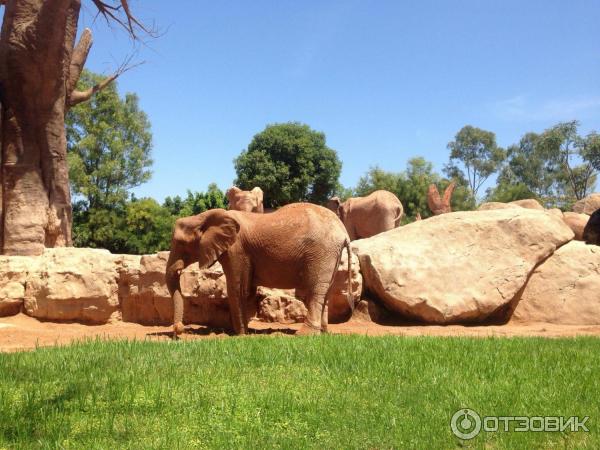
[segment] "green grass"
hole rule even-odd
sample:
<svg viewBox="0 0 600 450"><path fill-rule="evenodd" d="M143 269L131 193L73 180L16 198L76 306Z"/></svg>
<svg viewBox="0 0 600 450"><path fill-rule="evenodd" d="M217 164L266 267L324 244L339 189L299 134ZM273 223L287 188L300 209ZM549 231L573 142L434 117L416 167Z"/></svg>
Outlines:
<svg viewBox="0 0 600 450"><path fill-rule="evenodd" d="M90 342L59 348L44 348L31 352L0 355L0 448L329 448L600 448L598 421L600 417L600 339L588 338L547 340L539 338L499 339L328 336L302 338L269 336L176 342ZM568 416L591 416L587 423L590 432L519 433L515 432L483 433L471 441L462 441L452 435L449 424L453 412L467 406L483 415Z"/></svg>

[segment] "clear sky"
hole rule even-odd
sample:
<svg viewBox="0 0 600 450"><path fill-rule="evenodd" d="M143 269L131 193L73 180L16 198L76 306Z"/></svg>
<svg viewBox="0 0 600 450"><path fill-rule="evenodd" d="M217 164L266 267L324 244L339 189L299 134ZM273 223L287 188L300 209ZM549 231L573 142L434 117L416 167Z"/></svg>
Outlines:
<svg viewBox="0 0 600 450"><path fill-rule="evenodd" d="M145 22L155 21L165 34L141 47L137 58L147 63L127 73L119 80L120 92L135 91L152 123L154 140L152 180L135 190L136 196L151 196L161 201L168 195L185 195L186 189L203 190L213 181L226 190L235 178L233 160L268 123L299 121L326 133L328 145L336 150L343 163L341 183L351 187L374 164L391 171L402 171L411 157L423 155L440 171L448 156L446 145L463 125L469 124L496 132L500 146L515 143L526 131L540 131L560 121L578 119L583 133L600 127L600 2L596 0L492 0L414 1L248 0L226 1L178 0L139 0L130 3ZM94 71L109 74L132 49L132 44L121 30L108 28L102 19L95 20L90 1L85 8L82 25L91 25L96 39L87 66Z"/></svg>

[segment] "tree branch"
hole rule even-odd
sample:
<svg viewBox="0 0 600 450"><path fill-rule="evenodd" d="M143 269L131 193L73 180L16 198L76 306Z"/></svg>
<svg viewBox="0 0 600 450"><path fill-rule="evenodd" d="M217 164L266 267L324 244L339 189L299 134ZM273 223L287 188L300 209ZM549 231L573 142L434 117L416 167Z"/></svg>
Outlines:
<svg viewBox="0 0 600 450"><path fill-rule="evenodd" d="M143 61L135 64L131 64L133 54L124 61L114 74L92 87L84 91L73 90L68 101L68 107L72 107L76 105L87 101L96 93L104 89L121 75L126 72L145 63Z"/></svg>
<svg viewBox="0 0 600 450"><path fill-rule="evenodd" d="M151 36L156 36L157 34L156 30L148 28L137 19L132 13L127 0L120 0L118 5L108 3L102 0L92 0L101 15L105 18L108 24L112 20L125 29L133 39L138 39L137 30L139 30Z"/></svg>
<svg viewBox="0 0 600 450"><path fill-rule="evenodd" d="M73 92L82 72L91 47L93 43L92 34L90 29L86 28L82 34L74 50L70 65L69 74L69 78L67 86L67 92Z"/></svg>

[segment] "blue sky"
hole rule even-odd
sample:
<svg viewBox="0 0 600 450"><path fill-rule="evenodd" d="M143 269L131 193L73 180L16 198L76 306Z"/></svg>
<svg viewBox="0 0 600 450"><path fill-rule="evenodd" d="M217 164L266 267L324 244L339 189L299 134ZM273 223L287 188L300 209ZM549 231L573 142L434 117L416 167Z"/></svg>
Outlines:
<svg viewBox="0 0 600 450"><path fill-rule="evenodd" d="M226 190L235 177L232 160L246 147L254 135L271 122L301 121L327 134L328 145L336 150L343 163L341 183L352 187L371 165L394 171L403 170L411 157L423 155L440 171L448 156L446 145L463 125L469 124L496 132L500 146L516 142L526 131L540 131L560 121L578 119L583 133L600 127L600 2L592 0L496 1L336 1L324 0L220 1L180 0L172 2L145 0L131 3L140 17L147 22L155 21L165 34L139 48L138 59L147 63L125 74L119 81L120 92L136 92L152 123L154 140L152 180L135 190L136 196L151 196L161 201L168 195L185 195L186 189L203 190L213 181ZM97 72L109 74L134 48L123 31L108 28L102 19L96 20L89 2L80 24L92 27L95 39L87 67Z"/></svg>

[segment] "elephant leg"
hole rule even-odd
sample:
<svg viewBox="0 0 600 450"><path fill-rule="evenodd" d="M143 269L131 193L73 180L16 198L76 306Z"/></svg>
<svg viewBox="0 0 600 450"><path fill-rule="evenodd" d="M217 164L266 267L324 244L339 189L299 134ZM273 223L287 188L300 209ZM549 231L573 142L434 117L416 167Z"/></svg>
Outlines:
<svg viewBox="0 0 600 450"><path fill-rule="evenodd" d="M233 329L235 334L242 335L247 333L248 329L249 318L247 314L247 303L253 299L248 298L251 296L255 299L255 289L252 288L250 270L241 262L235 264L230 261L223 261L223 266L226 274L228 303L230 310L230 315Z"/></svg>
<svg viewBox="0 0 600 450"><path fill-rule="evenodd" d="M328 305L327 298L324 306L322 315L321 320L321 326L322 332L327 333L328 331Z"/></svg>
<svg viewBox="0 0 600 450"><path fill-rule="evenodd" d="M324 310L326 306L326 295L329 288L329 281L325 282L320 282L307 292L306 300L307 310L307 315L303 325L297 334L302 335L317 334L321 333L324 314Z"/></svg>
<svg viewBox="0 0 600 450"><path fill-rule="evenodd" d="M243 309L239 291L233 286L230 287L228 282L228 300L230 311L230 315L233 329L236 335L242 335L247 333L244 310Z"/></svg>

